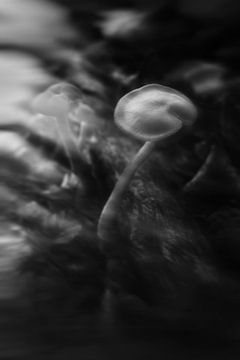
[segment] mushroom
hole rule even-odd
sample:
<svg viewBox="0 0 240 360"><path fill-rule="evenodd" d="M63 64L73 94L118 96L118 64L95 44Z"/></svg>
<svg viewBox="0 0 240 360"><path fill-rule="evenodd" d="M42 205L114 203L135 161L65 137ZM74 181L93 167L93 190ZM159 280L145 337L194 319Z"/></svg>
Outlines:
<svg viewBox="0 0 240 360"><path fill-rule="evenodd" d="M85 141L92 129L92 127L96 125L96 118L95 113L83 100L83 96L79 90L73 85L66 83L59 83L49 87L47 90L37 96L33 102L32 106L35 111L42 114L50 119L55 120L56 128L58 132L60 140L64 148L69 161L72 173L74 173L74 167L69 150L73 150L77 153L79 153ZM79 137L75 134L72 128L74 123L81 126ZM67 188L70 178L68 175L63 182L63 186Z"/></svg>
<svg viewBox="0 0 240 360"><path fill-rule="evenodd" d="M122 174L119 178L110 196L101 213L98 224L98 237L104 241L111 241L115 235L117 230L117 218L123 193L125 192L135 172L150 154L153 150L157 143L174 134L182 128L187 128L191 126L195 120L197 115L197 110L193 103L183 94L171 88L157 84L149 84L130 92L121 98L115 108L114 117L116 125L127 134L137 139L145 142L133 159L129 163Z"/></svg>
<svg viewBox="0 0 240 360"><path fill-rule="evenodd" d="M78 146L78 151L81 151L83 146L86 142L86 141L91 140L91 137L96 129L97 126L100 125L99 119L96 115L95 111L88 105L83 102L78 105L78 106L74 111L69 114L69 118L73 123L77 121L78 125L80 122L80 132L79 137L77 142Z"/></svg>
<svg viewBox="0 0 240 360"><path fill-rule="evenodd" d="M37 96L34 100L32 106L35 111L36 112L55 119L56 123L56 127L60 138L70 162L71 162L71 158L69 152L69 139L72 145L77 151L77 143L72 131L70 125L68 118L69 112L73 110L73 108L77 107L79 103L81 98L81 94L75 86L65 83L59 83L51 86L45 91Z"/></svg>

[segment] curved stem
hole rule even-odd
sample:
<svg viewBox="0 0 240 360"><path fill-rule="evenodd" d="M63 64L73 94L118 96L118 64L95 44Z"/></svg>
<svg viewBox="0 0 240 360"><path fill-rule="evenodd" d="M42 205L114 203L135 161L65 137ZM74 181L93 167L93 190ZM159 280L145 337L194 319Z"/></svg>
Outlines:
<svg viewBox="0 0 240 360"><path fill-rule="evenodd" d="M216 149L215 145L212 145L210 150L208 154L203 163L197 171L196 173L191 180L186 183L183 189L183 191L187 191L201 179L206 173L210 166L214 158Z"/></svg>
<svg viewBox="0 0 240 360"><path fill-rule="evenodd" d="M144 161L149 155L155 146L155 142L151 141L147 141L138 152L130 162L127 166L124 171L119 178L112 193L111 194L101 213L98 224L98 234L99 238L105 241L113 239L113 238L118 231L116 224L117 217L121 201L123 194L126 190L134 174L137 169Z"/></svg>

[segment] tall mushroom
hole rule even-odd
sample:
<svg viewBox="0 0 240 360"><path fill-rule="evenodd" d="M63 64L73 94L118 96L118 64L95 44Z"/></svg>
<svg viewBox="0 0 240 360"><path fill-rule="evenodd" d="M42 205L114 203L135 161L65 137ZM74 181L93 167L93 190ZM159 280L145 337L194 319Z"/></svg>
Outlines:
<svg viewBox="0 0 240 360"><path fill-rule="evenodd" d="M119 178L110 196L101 213L98 224L98 237L104 241L111 241L116 234L117 228L117 218L123 194L126 190L135 172L150 154L157 143L179 131L182 128L186 128L192 125L196 118L197 114L196 108L189 98L177 91L168 87L155 84L150 84L130 92L121 98L116 107L114 117L116 125L127 134L145 142L139 151L129 163L122 174Z"/></svg>

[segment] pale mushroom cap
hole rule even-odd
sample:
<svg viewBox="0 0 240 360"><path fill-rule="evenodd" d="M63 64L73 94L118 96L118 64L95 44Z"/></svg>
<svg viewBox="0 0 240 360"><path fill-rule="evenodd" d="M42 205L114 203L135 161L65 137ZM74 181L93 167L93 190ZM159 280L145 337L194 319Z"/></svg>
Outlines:
<svg viewBox="0 0 240 360"><path fill-rule="evenodd" d="M74 102L78 102L81 99L82 95L79 89L75 86L71 84L63 82L60 82L49 87L48 91L49 91L53 94L64 94L69 100L70 101L74 103Z"/></svg>
<svg viewBox="0 0 240 360"><path fill-rule="evenodd" d="M156 84L150 84L134 90L122 97L116 106L114 116L116 124L124 131L133 136L141 140L148 141L158 140L168 136L176 132L182 127L190 126L195 121L197 114L196 108L192 102L186 96L175 90L168 87Z"/></svg>
<svg viewBox="0 0 240 360"><path fill-rule="evenodd" d="M81 122L85 122L89 124L87 125L94 126L95 126L99 124L99 122L96 114L94 110L88 105L84 103L80 103L73 113L71 115L70 113L70 118L81 123Z"/></svg>
<svg viewBox="0 0 240 360"><path fill-rule="evenodd" d="M81 94L79 90L74 86L70 84L66 83L59 83L51 86L45 91L37 96L34 100L32 106L35 111L42 114L56 117L67 116L68 112L81 101Z"/></svg>

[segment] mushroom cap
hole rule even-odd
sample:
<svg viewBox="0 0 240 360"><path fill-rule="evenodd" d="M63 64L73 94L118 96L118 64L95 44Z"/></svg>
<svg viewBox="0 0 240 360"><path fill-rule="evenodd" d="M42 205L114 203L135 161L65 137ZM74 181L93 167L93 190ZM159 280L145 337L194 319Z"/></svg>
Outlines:
<svg viewBox="0 0 240 360"><path fill-rule="evenodd" d="M74 122L81 123L85 122L84 123L88 124L89 127L94 127L97 125L99 125L99 120L94 110L88 105L82 102L75 108L73 112L69 114L69 119L73 121Z"/></svg>
<svg viewBox="0 0 240 360"><path fill-rule="evenodd" d="M197 110L191 100L181 93L171 88L157 84L149 84L130 92L121 98L116 106L114 116L116 124L124 131L140 140L147 141L156 141L175 133L181 128L191 126L195 120L197 115Z"/></svg>
<svg viewBox="0 0 240 360"><path fill-rule="evenodd" d="M42 114L56 117L67 116L68 112L74 107L78 105L78 104L81 99L81 92L74 86L70 84L66 83L59 83L51 86L45 91L38 95L34 100L32 106L35 111Z"/></svg>

